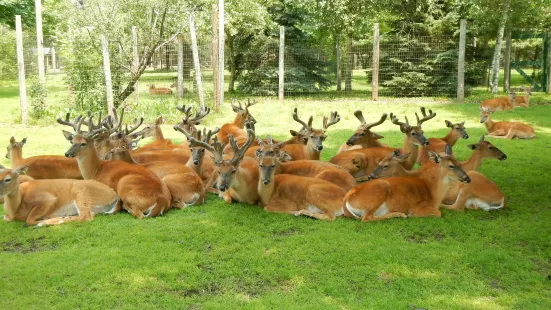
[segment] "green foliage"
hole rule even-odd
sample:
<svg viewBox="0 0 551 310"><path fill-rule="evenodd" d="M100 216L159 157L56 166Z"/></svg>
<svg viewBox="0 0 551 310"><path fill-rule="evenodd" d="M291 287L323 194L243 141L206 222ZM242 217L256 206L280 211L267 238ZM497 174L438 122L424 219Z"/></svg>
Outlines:
<svg viewBox="0 0 551 310"><path fill-rule="evenodd" d="M3 25L0 25L0 42L3 44L0 44L0 80L13 79L17 78L16 52L16 48L15 31L11 30Z"/></svg>
<svg viewBox="0 0 551 310"><path fill-rule="evenodd" d="M38 120L48 116L48 111L46 103L47 92L46 88L44 84L38 82L38 80L34 80L31 84L29 89L31 101L31 109L30 114L33 119Z"/></svg>

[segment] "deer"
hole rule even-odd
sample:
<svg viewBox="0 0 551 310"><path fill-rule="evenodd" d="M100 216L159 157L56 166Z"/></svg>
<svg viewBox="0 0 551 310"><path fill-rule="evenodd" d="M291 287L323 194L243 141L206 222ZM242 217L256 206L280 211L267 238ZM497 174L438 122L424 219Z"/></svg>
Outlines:
<svg viewBox="0 0 551 310"><path fill-rule="evenodd" d="M378 164L380 160L392 154L398 148L384 147L373 147L371 148L365 148L347 151L338 154L329 160L329 162L338 165L346 170L358 180L368 175ZM411 169L414 165L417 158L418 151L418 147L429 143L428 139L425 137L421 126L426 121L433 118L437 115L430 109L428 115L425 108L420 108L423 116L421 119L416 112L417 126L410 125L406 116L406 122L401 122L392 112L390 116L392 123L400 127L401 132L405 134L405 139L400 153L410 153L409 157L403 164L405 169Z"/></svg>
<svg viewBox="0 0 551 310"><path fill-rule="evenodd" d="M232 110L236 113L236 117L232 123L227 123L222 125L219 132L217 134L217 138L220 143L224 144L228 144L230 134L233 138L233 139L239 142L247 140L247 132L244 128L247 121L253 124L257 122L250 113L248 109L257 103L255 100L252 101L249 99L243 108L241 102L238 102L238 106L233 104L235 100L232 100L231 104Z"/></svg>
<svg viewBox="0 0 551 310"><path fill-rule="evenodd" d="M358 110L353 113L358 119L361 123L354 133L346 142L342 144L337 152L337 154L341 153L348 150L353 149L373 147L386 147L377 140L381 139L385 137L371 131L370 129L383 123L387 119L387 114L383 113L381 117L378 121L368 124L363 116L362 111Z"/></svg>
<svg viewBox="0 0 551 310"><path fill-rule="evenodd" d="M201 178L205 183L210 180L214 169L214 163L211 157L212 155L209 151L209 156L204 156L207 152L204 145L190 145L191 152L191 156L186 164L186 165L194 170ZM207 145L210 145L210 141L213 136L220 130L217 126L214 130L208 130L208 133L206 128L203 128L203 132L197 130L194 136L181 127L179 126L174 126L174 129L184 134L188 140L195 139L202 142Z"/></svg>
<svg viewBox="0 0 551 310"><path fill-rule="evenodd" d="M340 118L339 114L335 111L331 112L330 118L324 116L323 121L323 129L314 129L312 126L313 117L310 117L308 123L305 122L298 117L297 109L295 107L293 114L293 119L304 127L299 132L291 131L292 136L302 137L302 142L298 144L286 143L283 148L283 151L290 155L293 160L319 160L321 152L323 148L323 142L327 137L326 132L329 127L339 122Z"/></svg>
<svg viewBox="0 0 551 310"><path fill-rule="evenodd" d="M173 82L170 86L170 88L177 88L177 81ZM185 87L183 87L183 94L187 94L189 92L187 88Z"/></svg>
<svg viewBox="0 0 551 310"><path fill-rule="evenodd" d="M487 135L488 137L509 139L519 138L517 139L531 139L535 137L534 129L530 126L521 122L495 122L490 119L490 115L494 112L490 110L480 110L481 116L480 123L484 123L488 133Z"/></svg>
<svg viewBox="0 0 551 310"><path fill-rule="evenodd" d="M93 180L59 179L37 180L29 180L25 182L20 182L20 178L24 177L29 167L24 165L16 169L0 169L0 192L4 199L4 209L6 213L3 218L6 222L15 220L24 221L27 226L35 225L35 227L54 225L76 221L84 222L93 220L95 214L112 214L116 212L119 199L115 191L106 185Z"/></svg>
<svg viewBox="0 0 551 310"><path fill-rule="evenodd" d="M346 217L359 219L363 222L375 221L398 217L405 218L409 216L420 217L432 216L441 217L439 207L449 187L451 180L458 180L464 183L470 183L470 179L459 163L453 156L451 147L446 145L444 153L439 153L430 152L430 159L439 165L427 170L418 177L393 177L385 179L376 179L361 184L351 189L344 198L344 213Z"/></svg>
<svg viewBox="0 0 551 310"><path fill-rule="evenodd" d="M481 102L480 107L480 109L495 111L498 110L512 110L515 104L515 94L513 90L508 89L508 95L507 97L503 97L493 98L487 99Z"/></svg>
<svg viewBox="0 0 551 310"><path fill-rule="evenodd" d="M429 144L425 146L421 146L421 148L417 159L417 163L421 165L428 160L428 150L438 153L443 152L446 144L453 148L453 147L459 139L468 139L469 137L465 129L464 122L458 123L453 123L445 119L445 125L450 129L449 133L445 136L441 138L428 138Z"/></svg>
<svg viewBox="0 0 551 310"><path fill-rule="evenodd" d="M161 87L157 88L154 84L150 84L149 86L148 84L148 91L149 95L172 95L173 93L171 89L169 88L165 88Z"/></svg>
<svg viewBox="0 0 551 310"><path fill-rule="evenodd" d="M204 203L205 197L205 191L203 183L198 174L192 168L179 163L159 161L141 165L153 172L168 188L172 198L171 203L172 207L182 209L192 205L196 205ZM139 165L132 157L129 152L126 145L122 145L111 150L104 159L107 160L117 160L126 162L135 165Z"/></svg>
<svg viewBox="0 0 551 310"><path fill-rule="evenodd" d="M523 96L519 97L520 96L515 97L515 106L522 107L529 107L531 92L532 91L531 86L525 87L527 88L521 87L521 89L520 90L524 92Z"/></svg>
<svg viewBox="0 0 551 310"><path fill-rule="evenodd" d="M80 170L82 175L85 180L95 180L106 185L115 190L120 199L115 211L117 211L123 208L137 218L150 217L160 215L168 211L171 206L171 196L169 190L165 184L152 172L144 167L120 161L105 161L99 158L94 143L94 138L107 130L106 128L101 128L93 129L87 132L81 131L83 120L81 119L75 124L69 124L74 128L75 133L72 139L72 145L64 155L69 158L76 158ZM62 119L58 119L59 124L67 124Z"/></svg>
<svg viewBox="0 0 551 310"><path fill-rule="evenodd" d="M233 150L231 157L223 154L224 144L218 141L218 136L214 136L212 145L198 140L193 137L188 138L190 146L201 146L212 154L215 167L212 177L206 184L207 189L213 186L219 190L219 195L228 204L235 200L241 202L254 205L259 199L258 193L256 189L258 178L258 170L256 160L250 157L245 157L245 152L252 142L255 136L251 124L247 123L247 131L248 139L240 148L231 134L229 137L229 142Z"/></svg>
<svg viewBox="0 0 551 310"><path fill-rule="evenodd" d="M62 156L50 155L36 156L25 158L22 157L22 150L27 141L27 138L23 138L20 142L17 142L14 137L11 137L7 149L6 159L10 159L12 169L17 169L26 165L26 176L35 179L82 179L82 176L78 167L76 160L67 158Z"/></svg>
<svg viewBox="0 0 551 310"><path fill-rule="evenodd" d="M482 174L476 171L469 171L467 173L472 182L465 184L461 184L458 191L455 202L452 204L443 203L443 207L447 209L463 212L465 208L476 210L481 209L487 211L501 209L505 208L506 203L504 195L495 183Z"/></svg>
<svg viewBox="0 0 551 310"><path fill-rule="evenodd" d="M337 217L343 215L342 202L346 192L340 187L334 184L324 180L295 175L285 174L281 174L278 164L279 159L277 157L262 155L256 157L258 164L258 169L260 176L258 180L258 193L260 200L260 204L264 207L264 211L306 216L322 220L333 220Z"/></svg>
<svg viewBox="0 0 551 310"><path fill-rule="evenodd" d="M256 151L255 157L266 156L275 157L277 158L275 170L275 174L288 174L324 180L334 184L342 188L345 192L347 191L356 185L355 179L346 171L340 167L333 164L316 160L301 160L291 161L288 154L281 150L281 143L274 143L270 135L266 137L266 143L260 139L257 140L261 148Z"/></svg>

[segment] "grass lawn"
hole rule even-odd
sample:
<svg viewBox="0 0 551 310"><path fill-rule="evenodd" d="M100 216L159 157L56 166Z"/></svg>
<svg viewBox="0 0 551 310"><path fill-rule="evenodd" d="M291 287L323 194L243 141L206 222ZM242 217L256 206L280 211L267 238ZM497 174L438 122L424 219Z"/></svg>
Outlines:
<svg viewBox="0 0 551 310"><path fill-rule="evenodd" d="M36 229L26 227L20 222L0 222L0 290L5 294L0 303L0 309L54 308L59 309L87 308L292 309L512 309L551 309L551 193L549 189L548 152L551 148L551 105L541 104L493 115L495 120L517 120L530 123L535 128L537 137L529 141L489 140L507 154L507 161L487 160L480 170L496 183L507 196L507 209L491 212L467 210L463 213L444 210L442 218L394 219L376 223L364 223L348 219L327 222L264 212L261 207L235 203L228 206L213 195L208 196L206 204L169 212L161 217L139 220L125 213L109 216L97 216L91 223L74 223ZM401 119L406 114L411 121L421 105L427 105L437 113L436 118L424 124L425 134L430 137L446 135L444 120L465 121L470 140L459 140L454 150L458 159L466 159L470 153L465 145L476 142L485 131L479 121L477 104L443 104L445 100L425 98L409 99L383 99L377 103L361 99L297 98L279 104L276 100L259 98L259 104L250 108L257 121L257 134L270 133L279 138L287 137L289 129L297 129L299 125L291 120L291 110L297 106L302 119L313 113L315 126L321 126L321 117L336 109L341 115L341 122L330 128L322 155L323 160L329 159L359 124L352 112L361 108L368 121L377 119L382 112L395 112ZM29 137L23 155L63 154L69 146L52 119L35 126L13 125L18 105L17 90L4 85L0 92L0 102L7 112L0 115L0 138L6 146L11 135L19 139ZM384 143L395 146L401 145L404 136L388 121L375 130L385 136ZM229 104L225 104L219 112L208 116L203 124L212 127L233 119ZM154 107L175 121L179 115L169 108L177 102L167 102ZM164 129L168 137L182 141L182 136L167 125ZM146 112L147 121L152 122L156 111L152 108ZM540 103L551 101L551 97L534 94ZM475 103L488 94L480 94L466 100ZM1 164L7 165L9 161L2 157Z"/></svg>

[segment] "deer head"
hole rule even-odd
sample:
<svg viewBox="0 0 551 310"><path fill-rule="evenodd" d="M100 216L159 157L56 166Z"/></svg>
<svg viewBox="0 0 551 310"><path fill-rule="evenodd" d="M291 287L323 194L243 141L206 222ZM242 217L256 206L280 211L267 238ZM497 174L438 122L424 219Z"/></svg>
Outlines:
<svg viewBox="0 0 551 310"><path fill-rule="evenodd" d="M480 123L485 123L490 119L490 115L496 111L488 109L482 108L480 108L480 114L481 116Z"/></svg>
<svg viewBox="0 0 551 310"><path fill-rule="evenodd" d="M236 113L237 113L235 122L233 123L245 124L246 121L250 122L255 125L256 121L252 116L249 111L248 108L257 103L256 100L251 101L249 98L246 102L244 108L241 103L242 102L237 101L238 105L234 105L234 102L236 102L236 100L232 99L231 104L232 110Z"/></svg>
<svg viewBox="0 0 551 310"><path fill-rule="evenodd" d="M515 92L513 90L509 89L507 89L508 95L508 99L510 102L514 102L515 100Z"/></svg>
<svg viewBox="0 0 551 310"><path fill-rule="evenodd" d="M350 138L345 143L350 146L355 145L366 145L370 146L373 141L384 138L382 136L373 132L372 133L370 129L383 123L387 119L387 114L383 113L381 117L378 121L371 123L366 122L363 116L362 111L358 110L353 113L358 119L361 123L361 124Z"/></svg>
<svg viewBox="0 0 551 310"><path fill-rule="evenodd" d="M291 131L292 136L302 136L302 143L309 146L313 152L320 152L323 148L323 142L327 137L325 133L328 128L333 125L340 121L340 117L336 111L331 112L330 118L324 116L323 121L323 129L315 129L312 127L313 117L310 117L308 123L305 122L298 117L297 108L295 108L293 114L293 119L297 122L304 126L299 132Z"/></svg>
<svg viewBox="0 0 551 310"><path fill-rule="evenodd" d="M193 135L197 131L196 126L200 124L201 120L210 113L210 108L206 107L200 108L196 111L194 116L192 118L191 106L186 107L184 104L182 107L176 107L178 111L182 112L184 115L181 122L177 126L183 130Z"/></svg>
<svg viewBox="0 0 551 310"><path fill-rule="evenodd" d="M164 125L165 119L162 117L164 116L159 116L155 121L153 124L149 124L143 127L141 131L142 133L143 138L152 137L154 137L156 133L156 131L163 123Z"/></svg>
<svg viewBox="0 0 551 310"><path fill-rule="evenodd" d="M465 122L457 123L453 124L453 123L447 120L445 120L445 123L447 127L452 129L452 135L457 136L455 137L460 137L464 139L468 139L469 137L467 133L466 132L464 125Z"/></svg>
<svg viewBox="0 0 551 310"><path fill-rule="evenodd" d="M201 131L196 131L194 135L186 131L178 126L174 126L175 130L179 131L187 137L191 151L192 160L194 165L197 166L201 163L203 159L205 154L205 150L211 150L216 148L210 145L210 140L218 133L220 129L218 127L213 130L208 130L204 127L202 134ZM215 145L220 145L217 140ZM191 142L193 139L193 143Z"/></svg>
<svg viewBox="0 0 551 310"><path fill-rule="evenodd" d="M418 114L415 113L417 120L417 126L411 126L406 116L405 118L405 123L399 121L393 113L390 114L390 117L393 124L400 126L400 129L414 145L428 145L429 142L424 135L422 128L422 123L435 117L437 115L429 109L429 114L427 114L425 108L421 106L421 110L423 117L419 118Z"/></svg>
<svg viewBox="0 0 551 310"><path fill-rule="evenodd" d="M505 153L488 141L484 140L485 136L483 134L476 144L471 144L467 145L468 148L472 150L476 150L481 153L481 157L486 158L495 158L499 160L503 160L507 159L507 157Z"/></svg>
<svg viewBox="0 0 551 310"><path fill-rule="evenodd" d="M75 134L72 140L72 145L69 149L65 154L65 156L70 158L74 157L78 157L82 155L87 148L94 148L94 139L99 135L108 130L102 127L96 129L92 129L87 132L85 131L81 131L81 127L83 123L84 119L81 117L77 123L66 124L66 122L58 118L58 122L61 124L68 125L73 127L75 131ZM68 120L69 115L67 115Z"/></svg>
<svg viewBox="0 0 551 310"><path fill-rule="evenodd" d="M274 143L272 138L269 134L266 137L266 143L261 139L257 136L259 147L255 153L255 158L262 156L267 156L278 157L281 162L291 161L294 159L281 148L286 145L286 141L277 143Z"/></svg>
<svg viewBox="0 0 551 310"><path fill-rule="evenodd" d="M397 171L400 167L409 157L411 153L400 154L400 150L395 150L391 156L386 157L381 160L376 168L372 171L368 177L368 180L380 178L386 178L394 176L397 176Z"/></svg>
<svg viewBox="0 0 551 310"><path fill-rule="evenodd" d="M17 169L7 169L2 167L0 171L0 195L3 196L8 194L18 189L19 187L18 177L27 173L28 168L29 167L25 165ZM7 208L5 211L8 212Z"/></svg>
<svg viewBox="0 0 551 310"><path fill-rule="evenodd" d="M429 152L429 156L430 160L438 164L442 176L448 180L452 180L459 181L463 183L468 183L472 180L470 178L462 168L460 163L456 160L452 153L452 149L449 145L445 145L445 152L440 154L430 151Z"/></svg>
<svg viewBox="0 0 551 310"><path fill-rule="evenodd" d="M7 148L7 152L6 157L7 159L11 159L11 153L14 152L18 152L19 156L21 156L22 152L22 148L26 143L27 139L26 137L24 138L19 142L17 142L13 136L10 139L9 144Z"/></svg>

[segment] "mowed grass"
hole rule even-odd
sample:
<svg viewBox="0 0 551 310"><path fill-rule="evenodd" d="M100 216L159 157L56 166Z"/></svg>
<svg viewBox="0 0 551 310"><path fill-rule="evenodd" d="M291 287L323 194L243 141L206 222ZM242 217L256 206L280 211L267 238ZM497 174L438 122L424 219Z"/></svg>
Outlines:
<svg viewBox="0 0 551 310"><path fill-rule="evenodd" d="M551 105L537 105L527 109L499 112L492 117L496 120L516 120L530 123L536 130L536 139L527 141L494 139L490 140L508 155L507 161L487 160L480 170L496 183L507 196L507 209L491 212L467 210L463 213L444 210L442 218L419 218L395 219L374 223L365 223L345 218L330 222L263 212L261 207L235 203L228 206L214 195L209 195L206 204L169 212L161 217L139 220L125 213L109 216L98 216L90 223L73 223L37 229L24 226L21 222L0 222L0 288L4 295L0 304L1 309L28 308L83 308L296 309L404 309L417 308L440 309L549 309L551 305L551 194L549 190L548 153L551 147ZM259 98L259 103L250 109L258 122L256 128L259 135L270 133L279 138L288 137L288 130L301 127L290 116L296 106L302 119L314 114L314 125L321 128L321 118L332 110L340 111L341 122L330 128L321 159L328 160L359 124L352 112L360 108L368 121L377 120L382 112L394 112L402 119L405 114L412 121L420 106L425 105L437 113L436 118L424 124L426 137L439 137L447 133L443 120L464 121L471 139L459 141L453 150L459 159L466 159L470 153L466 145L477 141L485 131L479 121L477 104L441 104L442 100L424 99L384 99L378 103L357 99L335 100L288 99L283 103ZM23 155L62 154L69 148L58 125L31 127L1 123L0 137L6 147L10 136L29 137ZM389 145L400 146L404 135L388 121L376 129ZM218 112L208 116L203 124L210 128L231 120L234 116L228 103ZM165 135L181 142L182 136L167 124L164 128ZM9 165L4 157L0 163Z"/></svg>

